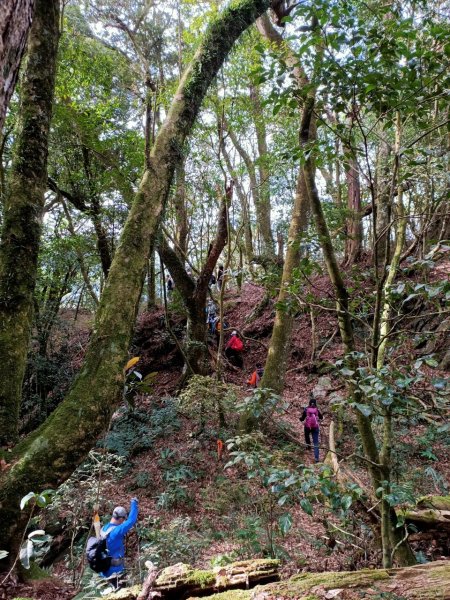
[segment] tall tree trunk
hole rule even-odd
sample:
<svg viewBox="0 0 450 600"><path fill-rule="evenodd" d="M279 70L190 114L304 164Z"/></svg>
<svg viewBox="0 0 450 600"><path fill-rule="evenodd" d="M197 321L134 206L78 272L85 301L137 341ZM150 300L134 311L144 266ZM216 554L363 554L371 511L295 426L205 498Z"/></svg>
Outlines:
<svg viewBox="0 0 450 600"><path fill-rule="evenodd" d="M292 282L292 276L295 268L299 265L300 257L299 239L307 224L307 215L310 202L303 171L300 167L298 175L295 197L288 236L286 256L284 262L279 294L276 306L276 311L274 324L263 376L260 387L272 389L280 395L284 387L284 379L289 357L290 342L294 316L289 306L290 295L288 289ZM301 144L303 148L316 138L316 130L315 119L310 113L313 109L315 99L311 98L305 103L303 116L300 131Z"/></svg>
<svg viewBox="0 0 450 600"><path fill-rule="evenodd" d="M155 252L154 243L152 243L150 249L148 264L147 281L147 310L152 310L156 305L156 287L155 258Z"/></svg>
<svg viewBox="0 0 450 600"><path fill-rule="evenodd" d="M383 278L385 267L389 264L390 254L390 230L391 208L390 181L390 166L389 162L390 150L386 142L382 141L377 161L376 191L375 208L375 213L373 217L374 245L374 262L378 278Z"/></svg>
<svg viewBox="0 0 450 600"><path fill-rule="evenodd" d="M2 518L0 522L0 535L3 550L10 547L20 515L19 504L20 498L29 491L58 485L67 478L86 456L98 437L107 429L112 414L120 399L124 378L123 372L148 261L149 241L154 235L166 203L175 168L182 159L181 149L195 122L202 100L235 41L248 26L269 7L269 0L238 0L233 2L208 26L201 44L182 78L166 119L159 131L150 158L150 168L145 172L125 225L100 302L92 334L83 366L66 398L39 429L16 447L11 455L12 467L3 473L0 489L0 501L2 505Z"/></svg>
<svg viewBox="0 0 450 600"><path fill-rule="evenodd" d="M346 173L348 193L347 202L348 215L346 229L345 254L344 265L350 266L359 260L361 255L363 234L361 210L361 192L358 162L354 156L349 156L347 166Z"/></svg>
<svg viewBox="0 0 450 600"><path fill-rule="evenodd" d="M5 212L0 247L0 444L12 443L16 438L22 386L30 338L33 315L33 300L37 271L37 262L41 230L41 223L47 179L48 137L52 110L59 31L59 0L37 0L35 14L29 38L27 68L23 84L17 141L11 177L10 192L5 204Z"/></svg>
<svg viewBox="0 0 450 600"><path fill-rule="evenodd" d="M176 188L173 200L175 210L176 228L176 234L175 238L176 242L175 251L180 259L184 264L188 249L188 222L186 202L186 192L185 169L184 160L176 170Z"/></svg>
<svg viewBox="0 0 450 600"><path fill-rule="evenodd" d="M101 203L96 188L96 183L92 172L91 163L90 149L83 144L82 149L84 171L86 176L89 193L90 207L87 211L92 220L97 239L97 247L101 263L104 276L107 277L111 266L112 259L110 245L107 234L102 222L101 213Z"/></svg>
<svg viewBox="0 0 450 600"><path fill-rule="evenodd" d="M259 89L257 86L250 85L250 98L252 102L254 123L255 123L258 152L259 191L258 198L259 204L256 208L258 215L258 223L263 243L263 254L275 264L275 256L274 241L271 226L270 172L268 163L269 159L265 122Z"/></svg>
<svg viewBox="0 0 450 600"><path fill-rule="evenodd" d="M35 0L2 0L0 15L0 132L3 127L6 112L9 102L14 90L18 75L21 61L26 44L28 34L31 24L34 10Z"/></svg>
<svg viewBox="0 0 450 600"><path fill-rule="evenodd" d="M222 135L221 138L221 149L227 168L236 190L237 196L241 204L242 218L242 227L244 231L244 241L245 253L250 269L252 269L253 249L253 239L250 218L250 211L247 197L240 181L232 164L231 159Z"/></svg>
<svg viewBox="0 0 450 600"><path fill-rule="evenodd" d="M286 256L284 261L275 319L261 387L271 389L278 393L282 392L284 385L284 379L289 357L289 345L293 323L293 315L289 305L290 296L288 289L292 282L292 275L300 260L299 239L307 224L307 216L310 202L303 169L299 168L294 203L288 235ZM265 14L257 22L257 26L260 32L283 52L287 65L292 69L300 94L308 80L297 59L286 43L272 25ZM312 113L314 106L315 88L305 95L305 98L299 132L300 144L306 151L308 147L316 138L316 122Z"/></svg>
<svg viewBox="0 0 450 600"><path fill-rule="evenodd" d="M256 218L259 234L259 239L262 240L262 246L259 250L270 262L274 262L275 258L275 253L273 245L273 240L271 232L270 219L267 223L267 212L264 207L264 203L261 198L260 188L256 174L256 168L250 156L239 141L235 133L228 123L225 120L224 126L235 148L245 164L248 172L250 183L250 187L256 214ZM269 206L269 218L270 216L270 204ZM269 254L265 251L269 248Z"/></svg>

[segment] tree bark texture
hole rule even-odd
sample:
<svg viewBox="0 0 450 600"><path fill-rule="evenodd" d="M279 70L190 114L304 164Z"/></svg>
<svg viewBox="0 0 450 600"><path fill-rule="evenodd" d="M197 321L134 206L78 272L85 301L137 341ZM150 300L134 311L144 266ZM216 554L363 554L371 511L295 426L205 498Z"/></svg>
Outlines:
<svg viewBox="0 0 450 600"><path fill-rule="evenodd" d="M48 135L51 120L59 33L59 0L37 0L35 14L28 42L28 62L23 84L17 139L10 185L10 191L5 203L4 221L0 245L0 444L13 442L16 438L21 392L31 331L33 311L33 296L37 273L37 262L41 231L41 224L47 180Z"/></svg>
<svg viewBox="0 0 450 600"><path fill-rule="evenodd" d="M0 501L2 505L2 519L0 523L0 536L6 549L10 546L19 514L19 500L27 492L58 485L67 478L85 457L99 436L107 429L111 416L119 401L124 380L123 372L148 262L149 240L153 239L165 206L175 169L182 159L183 145L193 126L205 94L236 40L246 28L269 7L269 0L238 0L233 2L210 23L200 46L182 78L165 121L160 129L150 156L150 167L144 174L122 233L101 298L91 338L83 365L69 393L55 411L39 429L15 448L11 456L13 464L4 477L0 489Z"/></svg>
<svg viewBox="0 0 450 600"><path fill-rule="evenodd" d="M359 171L358 163L355 157L349 157L346 172L347 185L348 191L347 204L348 214L346 228L345 256L344 263L348 266L352 265L360 259L362 248L363 232L361 210L361 193Z"/></svg>
<svg viewBox="0 0 450 600"><path fill-rule="evenodd" d="M18 76L21 61L24 51L33 16L35 0L2 0L0 15L0 132L3 126L7 108L15 87Z"/></svg>

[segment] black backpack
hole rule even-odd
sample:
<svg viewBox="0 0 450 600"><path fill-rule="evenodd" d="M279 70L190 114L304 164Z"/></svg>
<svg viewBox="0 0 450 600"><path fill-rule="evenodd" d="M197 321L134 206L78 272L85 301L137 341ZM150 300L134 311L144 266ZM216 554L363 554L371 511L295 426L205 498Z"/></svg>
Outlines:
<svg viewBox="0 0 450 600"><path fill-rule="evenodd" d="M102 531L99 538L93 536L88 539L86 550L86 558L90 567L94 572L98 573L107 571L111 565L112 557L108 555L107 542L107 538L113 527L104 532Z"/></svg>

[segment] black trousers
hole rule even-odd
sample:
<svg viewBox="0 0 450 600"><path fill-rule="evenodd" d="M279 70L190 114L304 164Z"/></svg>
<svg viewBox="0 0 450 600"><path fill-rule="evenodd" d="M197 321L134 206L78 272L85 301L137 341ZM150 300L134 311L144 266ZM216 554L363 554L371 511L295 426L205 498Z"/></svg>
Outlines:
<svg viewBox="0 0 450 600"><path fill-rule="evenodd" d="M226 348L225 350L225 354L232 364L234 364L238 367L242 369L243 369L243 360L242 353L231 348Z"/></svg>

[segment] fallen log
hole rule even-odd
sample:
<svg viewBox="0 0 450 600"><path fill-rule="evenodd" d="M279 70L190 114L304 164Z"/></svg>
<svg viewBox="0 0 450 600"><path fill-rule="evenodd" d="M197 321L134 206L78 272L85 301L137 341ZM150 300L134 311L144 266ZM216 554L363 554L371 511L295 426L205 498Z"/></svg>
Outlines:
<svg viewBox="0 0 450 600"><path fill-rule="evenodd" d="M279 560L259 559L235 562L225 566L207 570L195 569L189 565L181 563L163 569L156 578L154 566L149 570L149 575L143 587L139 586L124 589L104 597L107 600L149 600L153 598L160 598L164 600L183 600L193 596L197 597L206 596L225 590L249 589L259 584L263 584L280 580L278 572Z"/></svg>
<svg viewBox="0 0 450 600"><path fill-rule="evenodd" d="M450 561L437 561L431 563L396 569L369 569L351 572L328 572L303 574L295 576L288 580L263 586L258 586L251 590L220 593L208 596L212 600L326 600L334 598L338 600L359 600L363 598L397 598L403 600L450 600ZM196 600L197 597L192 597L188 600Z"/></svg>
<svg viewBox="0 0 450 600"><path fill-rule="evenodd" d="M421 529L425 529L434 528L450 530L450 496L426 496L418 500L415 508L407 508L402 511L398 511L406 521L414 523Z"/></svg>

